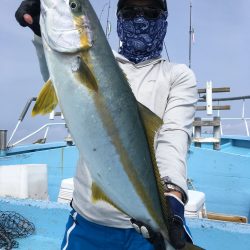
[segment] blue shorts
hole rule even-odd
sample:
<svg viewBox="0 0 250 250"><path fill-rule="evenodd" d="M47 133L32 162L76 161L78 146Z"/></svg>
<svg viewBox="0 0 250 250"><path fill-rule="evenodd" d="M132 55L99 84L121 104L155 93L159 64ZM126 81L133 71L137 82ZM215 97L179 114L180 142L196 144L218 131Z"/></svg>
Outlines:
<svg viewBox="0 0 250 250"><path fill-rule="evenodd" d="M76 212L73 209L70 214L61 248L61 250L154 250L153 246L145 239L138 233L133 229L123 229L103 226L89 221L81 216Z"/></svg>

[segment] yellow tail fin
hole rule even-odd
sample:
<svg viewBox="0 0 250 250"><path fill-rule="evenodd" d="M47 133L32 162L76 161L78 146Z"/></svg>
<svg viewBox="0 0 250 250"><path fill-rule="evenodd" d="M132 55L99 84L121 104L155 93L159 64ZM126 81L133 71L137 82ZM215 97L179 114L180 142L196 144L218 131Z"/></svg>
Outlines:
<svg viewBox="0 0 250 250"><path fill-rule="evenodd" d="M32 111L32 116L34 116L38 114L44 115L53 111L57 105L58 104L58 100L56 95L54 87L51 80L49 79L45 84L42 89L38 96L35 104Z"/></svg>

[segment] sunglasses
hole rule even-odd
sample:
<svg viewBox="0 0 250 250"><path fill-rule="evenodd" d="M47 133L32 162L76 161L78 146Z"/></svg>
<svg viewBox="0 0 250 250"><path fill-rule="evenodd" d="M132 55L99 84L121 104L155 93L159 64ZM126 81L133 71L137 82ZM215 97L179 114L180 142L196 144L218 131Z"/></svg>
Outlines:
<svg viewBox="0 0 250 250"><path fill-rule="evenodd" d="M132 7L127 7L123 8L118 12L118 16L120 16L125 19L131 19L136 17L140 15L141 15L148 19L157 19L164 11L161 9L150 7L140 7L130 6Z"/></svg>

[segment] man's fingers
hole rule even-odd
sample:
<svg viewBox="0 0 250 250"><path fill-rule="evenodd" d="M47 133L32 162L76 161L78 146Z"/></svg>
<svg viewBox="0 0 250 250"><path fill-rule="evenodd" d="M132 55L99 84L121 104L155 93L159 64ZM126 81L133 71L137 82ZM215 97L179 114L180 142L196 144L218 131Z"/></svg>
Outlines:
<svg viewBox="0 0 250 250"><path fill-rule="evenodd" d="M23 18L27 24L32 25L33 24L33 20L32 16L28 14L24 14Z"/></svg>
<svg viewBox="0 0 250 250"><path fill-rule="evenodd" d="M23 1L22 1L15 14L15 17L19 24L24 27L29 26L32 30L36 28L37 29L40 27L33 27L36 20L33 19L37 16L39 17L40 15L40 0L25 0ZM36 34L40 32L36 30ZM40 25L35 25L38 26Z"/></svg>
<svg viewBox="0 0 250 250"><path fill-rule="evenodd" d="M141 234L142 234L144 238L149 239L150 238L150 234L148 228L147 230L146 226L141 226Z"/></svg>
<svg viewBox="0 0 250 250"><path fill-rule="evenodd" d="M143 223L132 218L130 221L135 230L139 233L147 240L153 245L155 250L165 250L166 248L165 244L164 239L161 233L156 233L152 230L150 226L146 225Z"/></svg>
<svg viewBox="0 0 250 250"><path fill-rule="evenodd" d="M142 234L144 238L148 239L154 235L154 233L152 229L148 226L144 225L142 222L138 221L134 220L136 219L131 219L131 222L133 227L138 233Z"/></svg>

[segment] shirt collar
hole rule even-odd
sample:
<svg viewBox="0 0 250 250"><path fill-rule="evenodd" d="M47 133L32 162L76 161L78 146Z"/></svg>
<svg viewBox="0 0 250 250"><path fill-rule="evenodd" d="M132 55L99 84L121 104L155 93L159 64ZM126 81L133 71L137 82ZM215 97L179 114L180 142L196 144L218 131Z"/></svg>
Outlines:
<svg viewBox="0 0 250 250"><path fill-rule="evenodd" d="M115 51L113 51L113 53L117 61L124 64L130 64L137 68L140 68L148 65L152 65L157 63L162 60L162 57L161 56L155 59L152 59L141 62L137 64L134 63L130 61L122 55L118 53Z"/></svg>

